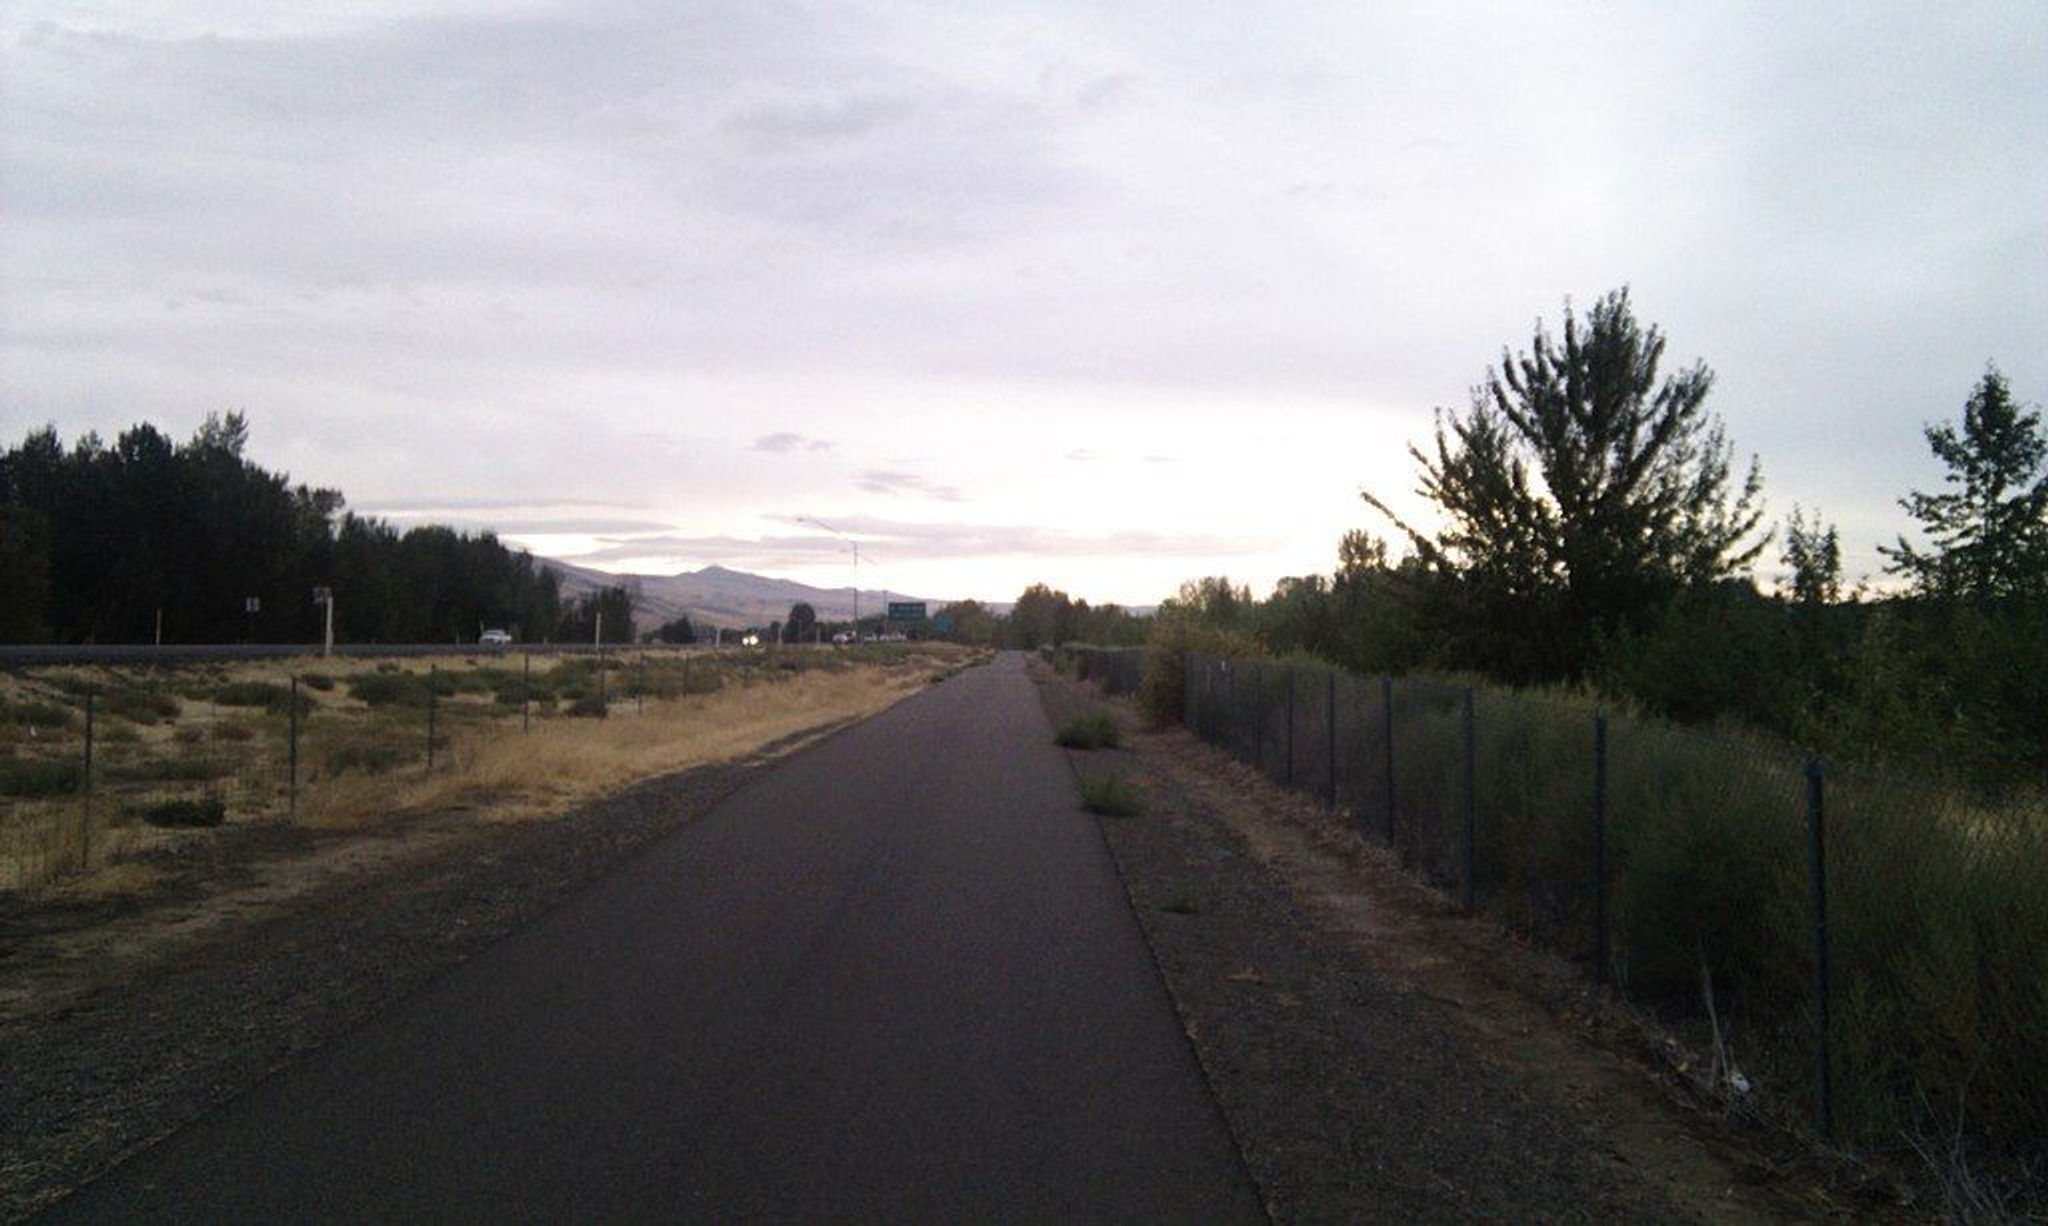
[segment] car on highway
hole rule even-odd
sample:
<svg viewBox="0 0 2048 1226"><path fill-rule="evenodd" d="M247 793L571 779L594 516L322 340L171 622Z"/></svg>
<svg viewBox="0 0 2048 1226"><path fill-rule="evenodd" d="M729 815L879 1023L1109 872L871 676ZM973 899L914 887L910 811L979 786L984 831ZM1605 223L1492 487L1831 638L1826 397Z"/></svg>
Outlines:
<svg viewBox="0 0 2048 1226"><path fill-rule="evenodd" d="M505 647L510 645L514 639L508 631L501 629L484 629L479 636L478 645L484 647Z"/></svg>

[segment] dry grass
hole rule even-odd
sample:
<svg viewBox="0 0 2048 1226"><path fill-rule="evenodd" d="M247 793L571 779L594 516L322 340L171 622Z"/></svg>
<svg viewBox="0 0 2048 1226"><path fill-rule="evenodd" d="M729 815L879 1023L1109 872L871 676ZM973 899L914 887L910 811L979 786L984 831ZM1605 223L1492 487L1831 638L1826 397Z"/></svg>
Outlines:
<svg viewBox="0 0 2048 1226"><path fill-rule="evenodd" d="M218 830L161 830L141 823L138 815L165 801L219 799L231 826L290 821L289 724L282 701L259 707L218 702L224 689L324 675L329 684L301 686L297 821L344 830L398 817L468 810L481 817L519 819L546 815L654 774L742 756L796 732L871 713L976 655L945 644L851 650L623 651L607 657L601 682L590 658L533 657L529 687L521 653L417 659L302 658L164 667L66 666L0 672L0 756L37 769L80 760L84 743L83 694L99 694L91 796L0 791L0 890L55 890L152 848L218 839ZM426 712L420 700L373 706L354 696L350 682L376 674L424 677L439 672L434 769L425 769ZM596 707L601 687L608 719L575 717ZM530 696L530 732L522 733L521 696Z"/></svg>
<svg viewBox="0 0 2048 1226"><path fill-rule="evenodd" d="M317 789L301 813L304 824L327 828L358 826L390 817L467 808L488 819L513 820L553 815L579 802L663 773L744 757L791 735L875 713L924 685L924 670L864 668L842 672L818 671L652 704L637 715L630 699L612 703L615 716L606 720L552 720L523 735L489 727L459 733L443 767L410 776L342 776Z"/></svg>

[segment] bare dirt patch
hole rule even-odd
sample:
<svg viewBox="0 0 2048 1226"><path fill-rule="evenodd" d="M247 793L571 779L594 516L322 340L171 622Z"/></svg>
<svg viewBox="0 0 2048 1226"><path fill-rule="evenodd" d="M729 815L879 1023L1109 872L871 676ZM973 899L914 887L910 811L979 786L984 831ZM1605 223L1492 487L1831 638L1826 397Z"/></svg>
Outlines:
<svg viewBox="0 0 2048 1226"><path fill-rule="evenodd" d="M1125 750L1070 754L1078 773L1125 773L1146 793L1144 815L1102 824L1187 1029L1271 1209L1278 1220L1510 1217L1745 1221L1904 1214L1896 1202L1844 1184L1808 1154L1726 1117L1673 1070L1684 1061L1654 1030L1594 992L1570 963L1533 949L1407 876L1390 853L1357 833L1348 817L1287 791L1181 730L1144 731L1129 708L1040 668L1035 671L1055 726L1083 711L1110 708L1125 727Z"/></svg>

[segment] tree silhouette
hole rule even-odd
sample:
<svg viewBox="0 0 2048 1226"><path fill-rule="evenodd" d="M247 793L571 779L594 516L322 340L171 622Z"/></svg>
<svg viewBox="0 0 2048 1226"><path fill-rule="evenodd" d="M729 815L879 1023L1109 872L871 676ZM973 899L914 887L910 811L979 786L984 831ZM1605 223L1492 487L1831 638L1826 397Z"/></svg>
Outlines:
<svg viewBox="0 0 2048 1226"><path fill-rule="evenodd" d="M1731 485L1732 453L1718 420L1704 408L1713 375L1702 362L1659 380L1666 341L1659 329L1638 324L1624 288L1599 299L1582 324L1567 302L1561 340L1538 323L1529 353L1503 356L1462 414L1438 413L1433 453L1409 448L1421 468L1420 493L1441 508L1446 523L1434 536L1417 532L1368 491L1363 498L1403 530L1438 579L1439 613L1463 635L1470 662L1516 680L1581 676L1603 636L1648 623L1679 591L1732 576L1757 558L1766 541L1750 539L1760 520L1760 475L1754 459L1739 487Z"/></svg>
<svg viewBox="0 0 2048 1226"><path fill-rule="evenodd" d="M1950 424L1926 427L1925 435L1933 453L1947 465L1947 493L1911 493L1900 503L1920 524L1933 548L1921 551L1900 536L1896 546L1879 548L1891 561L1886 571L1907 577L1921 594L1971 600L2048 595L2048 472L2043 469L2048 450L2038 412L2025 411L2013 401L2006 379L1990 366L1965 403L1960 433Z"/></svg>

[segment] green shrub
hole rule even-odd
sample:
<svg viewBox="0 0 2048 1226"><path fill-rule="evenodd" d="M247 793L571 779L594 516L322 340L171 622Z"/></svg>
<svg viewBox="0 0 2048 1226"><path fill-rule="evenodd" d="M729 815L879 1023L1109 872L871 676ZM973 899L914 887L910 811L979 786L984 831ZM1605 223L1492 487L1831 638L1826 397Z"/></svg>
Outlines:
<svg viewBox="0 0 2048 1226"><path fill-rule="evenodd" d="M71 709L58 704L31 699L10 703L0 702L0 719L19 725L40 728L67 728L72 726L74 717Z"/></svg>
<svg viewBox="0 0 2048 1226"><path fill-rule="evenodd" d="M96 700L98 711L141 724L152 724L176 719L182 709L178 699L170 694L159 691L132 687L106 689Z"/></svg>
<svg viewBox="0 0 2048 1226"><path fill-rule="evenodd" d="M575 699L567 709L567 714L572 717L606 718L608 714L608 703L599 699L594 695L586 695Z"/></svg>
<svg viewBox="0 0 2048 1226"><path fill-rule="evenodd" d="M208 781L234 774L233 762L197 757L165 759L148 759L133 763L109 764L100 771L107 780L120 782L143 782Z"/></svg>
<svg viewBox="0 0 2048 1226"><path fill-rule="evenodd" d="M352 697L372 707L397 706L422 707L426 705L430 689L425 680L417 675L403 672L385 672L380 665L380 672L355 677L349 683L349 690Z"/></svg>
<svg viewBox="0 0 2048 1226"><path fill-rule="evenodd" d="M226 814L224 802L218 796L198 799L182 799L159 802L142 807L135 814L152 826L171 828L196 828L217 827L224 823Z"/></svg>
<svg viewBox="0 0 2048 1226"><path fill-rule="evenodd" d="M1121 742L1120 730L1111 714L1106 711L1098 711L1066 721L1056 734L1056 744L1066 748L1089 750L1117 747Z"/></svg>
<svg viewBox="0 0 2048 1226"><path fill-rule="evenodd" d="M336 683L333 677L324 673L310 672L299 675L299 681L307 688L320 692L327 692L333 690Z"/></svg>
<svg viewBox="0 0 2048 1226"><path fill-rule="evenodd" d="M391 744L371 741L345 743L330 749L324 757L325 772L331 776L353 771L372 775L385 773L401 765L410 759L410 754Z"/></svg>
<svg viewBox="0 0 2048 1226"><path fill-rule="evenodd" d="M259 681L235 681L216 687L211 694L212 701L219 705L230 706L284 709L288 705L290 692L285 685Z"/></svg>
<svg viewBox="0 0 2048 1226"><path fill-rule="evenodd" d="M1266 654L1256 641L1245 634L1208 625L1187 614L1162 614L1156 617L1145 647L1138 697L1139 708L1154 726L1164 727L1179 723L1184 715L1186 661L1188 654L1232 658L1255 658Z"/></svg>
<svg viewBox="0 0 2048 1226"><path fill-rule="evenodd" d="M1102 816L1125 817L1138 815L1142 810L1142 797L1138 788L1118 772L1098 775L1084 775L1079 782L1084 810Z"/></svg>
<svg viewBox="0 0 2048 1226"><path fill-rule="evenodd" d="M0 794L18 797L32 797L57 795L79 791L85 779L81 762L72 759L0 758Z"/></svg>

